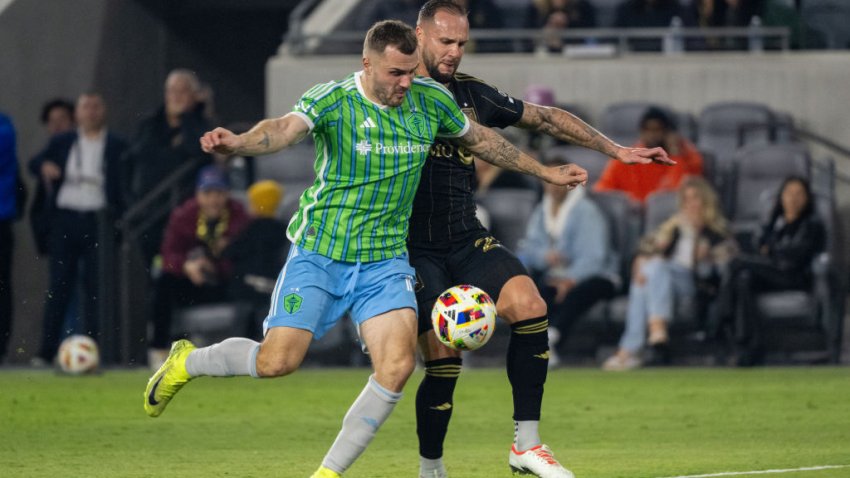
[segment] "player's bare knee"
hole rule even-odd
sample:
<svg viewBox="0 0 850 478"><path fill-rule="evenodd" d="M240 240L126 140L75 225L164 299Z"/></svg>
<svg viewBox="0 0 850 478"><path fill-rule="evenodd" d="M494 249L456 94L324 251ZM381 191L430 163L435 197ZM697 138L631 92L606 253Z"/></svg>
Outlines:
<svg viewBox="0 0 850 478"><path fill-rule="evenodd" d="M262 377L279 377L291 374L297 370L301 361L289 356L285 354L263 354L262 351L258 355L256 365L258 375Z"/></svg>
<svg viewBox="0 0 850 478"><path fill-rule="evenodd" d="M415 361L413 356L403 358L396 360L387 361L379 367L376 367L376 380L384 387L395 392L400 392L403 388L406 382L415 369Z"/></svg>
<svg viewBox="0 0 850 478"><path fill-rule="evenodd" d="M520 296L516 296L509 299L503 304L501 300L497 307L499 315L509 323L514 323L534 318L546 316L548 311L546 302L541 298L539 294L527 294Z"/></svg>

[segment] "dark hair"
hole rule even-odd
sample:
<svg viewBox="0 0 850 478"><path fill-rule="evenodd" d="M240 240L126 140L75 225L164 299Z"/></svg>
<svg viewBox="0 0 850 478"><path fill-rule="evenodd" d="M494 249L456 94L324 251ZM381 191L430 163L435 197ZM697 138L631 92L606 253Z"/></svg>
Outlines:
<svg viewBox="0 0 850 478"><path fill-rule="evenodd" d="M438 11L443 10L456 15L465 16L469 13L464 8L453 0L429 0L420 8L417 21L417 25L426 20L432 20Z"/></svg>
<svg viewBox="0 0 850 478"><path fill-rule="evenodd" d="M370 28L366 35L364 43L364 50L370 50L379 53L383 53L387 46L392 46L398 49L402 53L406 55L411 55L415 53L418 45L416 36L413 28L403 22L396 20L385 20L376 23Z"/></svg>
<svg viewBox="0 0 850 478"><path fill-rule="evenodd" d="M676 129L676 124L667 111L657 107L649 107L640 119L640 128L643 129L648 121L659 121L663 125L665 129L674 130Z"/></svg>
<svg viewBox="0 0 850 478"><path fill-rule="evenodd" d="M774 205L770 216L770 220L769 224L774 224L777 219L784 214L784 209L782 205L782 194L785 189L790 183L795 182L799 183L803 188L806 194L807 201L805 206L801 212L799 219L803 219L807 218L815 213L815 202L812 194L810 185L808 180L800 176L793 175L786 178L778 190Z"/></svg>
<svg viewBox="0 0 850 478"><path fill-rule="evenodd" d="M42 107L40 117L41 124L46 124L49 119L50 112L54 109L58 108L65 109L71 118L73 120L75 107L73 103L66 99L60 98L55 98L45 103Z"/></svg>

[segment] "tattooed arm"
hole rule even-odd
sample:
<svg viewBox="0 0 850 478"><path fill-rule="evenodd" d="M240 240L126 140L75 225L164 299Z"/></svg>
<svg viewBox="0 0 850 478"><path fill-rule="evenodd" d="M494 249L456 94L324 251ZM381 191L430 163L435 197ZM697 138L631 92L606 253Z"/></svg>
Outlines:
<svg viewBox="0 0 850 478"><path fill-rule="evenodd" d="M561 109L537 105L532 103L524 102L523 114L520 120L515 126L545 134L566 142L598 151L606 155L617 159L627 164L657 162L663 164L674 164L662 148L629 148L623 147L614 142L603 134L574 115Z"/></svg>
<svg viewBox="0 0 850 478"><path fill-rule="evenodd" d="M224 128L218 128L205 134L200 140L203 150L208 153L214 151L224 154L237 154L247 156L255 156L273 153L299 142L309 133L309 126L302 118L293 114L288 114L283 117L261 121L246 133L237 135Z"/></svg>
<svg viewBox="0 0 850 478"><path fill-rule="evenodd" d="M518 149L494 131L470 120L471 127L465 135L455 140L457 143L467 149L477 157L499 167L535 176L545 181L555 184L574 187L587 181L587 174L585 170L573 164L561 166L545 167L536 160Z"/></svg>

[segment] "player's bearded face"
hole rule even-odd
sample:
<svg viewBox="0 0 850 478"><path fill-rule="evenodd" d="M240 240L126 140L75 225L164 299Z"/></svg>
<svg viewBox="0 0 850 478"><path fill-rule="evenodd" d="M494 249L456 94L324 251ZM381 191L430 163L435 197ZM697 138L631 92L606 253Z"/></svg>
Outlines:
<svg viewBox="0 0 850 478"><path fill-rule="evenodd" d="M430 77L442 83L446 83L450 81L457 70L461 61L468 38L469 25L466 17L452 14L444 11L438 11L432 21L424 22L418 29L418 37L422 55L422 61Z"/></svg>
<svg viewBox="0 0 850 478"><path fill-rule="evenodd" d="M401 105L412 83L415 70L418 65L418 53L414 51L413 55L405 55L392 47L387 47L383 55L376 55L371 58L367 70L368 79L371 87L371 92L381 104L393 107Z"/></svg>

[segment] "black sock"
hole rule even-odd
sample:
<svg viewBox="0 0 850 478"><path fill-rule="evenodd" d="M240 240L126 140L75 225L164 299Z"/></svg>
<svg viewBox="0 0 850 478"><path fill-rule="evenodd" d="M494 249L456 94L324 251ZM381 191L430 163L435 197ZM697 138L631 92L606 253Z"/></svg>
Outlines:
<svg viewBox="0 0 850 478"><path fill-rule="evenodd" d="M453 394L461 369L462 359L453 357L425 362L425 377L418 388L416 401L417 434L419 438L420 455L425 458L432 459L442 458L443 452L443 445L453 408Z"/></svg>
<svg viewBox="0 0 850 478"><path fill-rule="evenodd" d="M544 384L546 380L548 367L548 337L547 333L548 321L547 317L540 317L518 322L511 325L512 330L508 349L507 362L507 375L512 386L514 405L514 421L539 420L543 394Z"/></svg>

